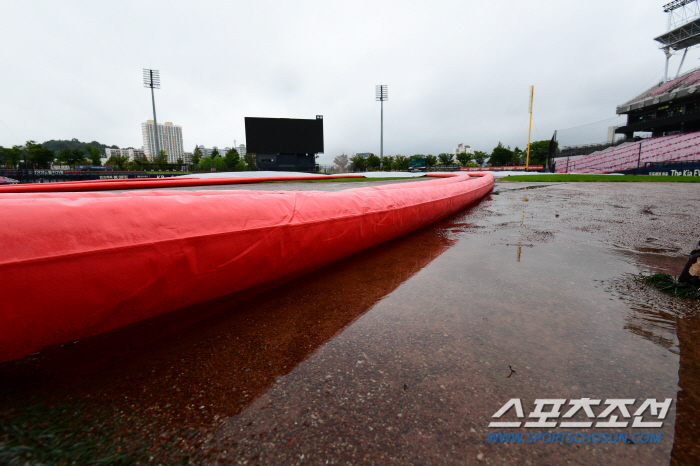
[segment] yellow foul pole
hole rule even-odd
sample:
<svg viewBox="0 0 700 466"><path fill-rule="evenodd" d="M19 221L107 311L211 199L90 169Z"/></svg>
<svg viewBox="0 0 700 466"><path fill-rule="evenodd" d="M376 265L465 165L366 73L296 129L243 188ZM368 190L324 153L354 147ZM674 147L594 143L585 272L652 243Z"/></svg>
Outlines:
<svg viewBox="0 0 700 466"><path fill-rule="evenodd" d="M532 113L534 97L534 86L535 85L531 86L530 105L529 111L530 115L529 131L528 136L527 156L526 163L526 171L528 171L529 167L530 142L531 138L532 118Z"/></svg>

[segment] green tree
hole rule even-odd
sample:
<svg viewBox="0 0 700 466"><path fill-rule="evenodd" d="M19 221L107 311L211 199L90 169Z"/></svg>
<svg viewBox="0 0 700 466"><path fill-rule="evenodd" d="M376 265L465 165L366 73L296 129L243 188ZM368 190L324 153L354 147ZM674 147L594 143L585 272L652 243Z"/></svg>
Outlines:
<svg viewBox="0 0 700 466"><path fill-rule="evenodd" d="M430 154L425 157L426 161L426 168L429 169L437 164L438 159L437 158L437 157L431 154Z"/></svg>
<svg viewBox="0 0 700 466"><path fill-rule="evenodd" d="M212 159L209 157L205 157L200 160L200 161L197 166L198 169L204 171L211 171L212 165Z"/></svg>
<svg viewBox="0 0 700 466"><path fill-rule="evenodd" d="M72 167L84 161L84 153L79 149L62 149L56 158L59 162Z"/></svg>
<svg viewBox="0 0 700 466"><path fill-rule="evenodd" d="M513 159L513 152L508 148L503 146L500 141L497 146L493 150L489 162L491 166L505 166L512 163Z"/></svg>
<svg viewBox="0 0 700 466"><path fill-rule="evenodd" d="M202 157L202 153L199 147L197 146L196 146L193 152L192 159L192 163L196 166L198 165Z"/></svg>
<svg viewBox="0 0 700 466"><path fill-rule="evenodd" d="M535 141L530 144L530 150L529 165L544 165L546 161L548 155L550 140L544 140L540 141ZM558 148L558 143L556 143L555 149ZM523 156L527 155L526 150Z"/></svg>
<svg viewBox="0 0 700 466"><path fill-rule="evenodd" d="M88 154L88 158L89 158L93 166L100 166L101 164L100 149L90 144L86 144L84 147Z"/></svg>
<svg viewBox="0 0 700 466"><path fill-rule="evenodd" d="M52 150L56 153L63 149L70 149L70 150L78 148L83 149L87 145L91 145L98 148L103 154L105 148L109 148L118 149L119 147L115 145L108 146L110 145L103 144L97 141L87 142L82 142L75 138L69 140L51 140L43 142L42 145Z"/></svg>
<svg viewBox="0 0 700 466"><path fill-rule="evenodd" d="M411 160L407 157L402 155L396 155L395 158L395 165L398 170L408 170L409 160Z"/></svg>
<svg viewBox="0 0 700 466"><path fill-rule="evenodd" d="M519 165L524 164L524 158L520 158L523 154L523 152L516 146L513 150L513 156L510 165L516 166Z"/></svg>
<svg viewBox="0 0 700 466"><path fill-rule="evenodd" d="M446 165L448 165L454 163L453 159L454 155L446 153L442 153L438 155L438 158L441 164Z"/></svg>
<svg viewBox="0 0 700 466"><path fill-rule="evenodd" d="M82 148L77 148L72 150L73 159L74 159L73 165L85 164L87 161L85 157L85 153Z"/></svg>
<svg viewBox="0 0 700 466"><path fill-rule="evenodd" d="M56 158L56 160L62 164L71 165L70 160L72 160L72 154L70 149L61 149L58 154Z"/></svg>
<svg viewBox="0 0 700 466"><path fill-rule="evenodd" d="M215 147L212 151L210 156L212 159L219 156L220 155L217 148Z"/></svg>
<svg viewBox="0 0 700 466"><path fill-rule="evenodd" d="M483 165L485 160L489 158L489 156L486 152L480 151L475 151L473 158L473 159L479 166Z"/></svg>
<svg viewBox="0 0 700 466"><path fill-rule="evenodd" d="M228 171L229 168L227 164L225 159L220 156L212 159L212 165L214 169L215 167L215 171L220 172L224 172Z"/></svg>
<svg viewBox="0 0 700 466"><path fill-rule="evenodd" d="M164 164L168 162L168 157L165 151L164 150L160 150L159 154L154 158L153 163L162 164Z"/></svg>
<svg viewBox="0 0 700 466"><path fill-rule="evenodd" d="M423 154L415 154L409 157L412 161L414 159L425 158L427 157Z"/></svg>
<svg viewBox="0 0 700 466"><path fill-rule="evenodd" d="M240 157L238 151L234 148L227 150L224 159L228 168L231 170L234 170L240 161Z"/></svg>
<svg viewBox="0 0 700 466"><path fill-rule="evenodd" d="M105 163L105 166L112 166L119 170L124 170L128 161L128 156L116 156L114 155L109 157Z"/></svg>
<svg viewBox="0 0 700 466"><path fill-rule="evenodd" d="M381 159L375 155L373 154L367 158L367 163L368 167L372 170L377 170L379 167L381 163Z"/></svg>
<svg viewBox="0 0 700 466"><path fill-rule="evenodd" d="M184 162L182 158L180 157L179 157L176 162L179 165L183 165Z"/></svg>
<svg viewBox="0 0 700 466"><path fill-rule="evenodd" d="M0 153L2 162L7 164L11 168L15 168L18 164L21 159L21 149L19 145L15 145L11 148L0 148Z"/></svg>
<svg viewBox="0 0 700 466"><path fill-rule="evenodd" d="M28 161L34 164L36 164L37 168L49 168L51 163L54 161L55 157L54 151L32 140L26 142L25 149Z"/></svg>
<svg viewBox="0 0 700 466"><path fill-rule="evenodd" d="M473 155L466 153L462 152L462 153L457 154L456 158L461 165L466 167L472 160Z"/></svg>
<svg viewBox="0 0 700 466"><path fill-rule="evenodd" d="M348 156L344 153L334 158L333 163L338 166L341 170L345 170L345 169L350 161Z"/></svg>
<svg viewBox="0 0 700 466"><path fill-rule="evenodd" d="M366 167L367 163L367 160L360 156L356 155L350 158L350 159L352 163L351 166L352 171L364 171Z"/></svg>
<svg viewBox="0 0 700 466"><path fill-rule="evenodd" d="M246 168L251 171L253 171L257 169L256 158L256 154L254 153L246 153L244 157L245 165L246 163Z"/></svg>
<svg viewBox="0 0 700 466"><path fill-rule="evenodd" d="M394 157L392 156L385 156L382 160L382 166L383 170L387 171L391 171L393 167L394 163Z"/></svg>

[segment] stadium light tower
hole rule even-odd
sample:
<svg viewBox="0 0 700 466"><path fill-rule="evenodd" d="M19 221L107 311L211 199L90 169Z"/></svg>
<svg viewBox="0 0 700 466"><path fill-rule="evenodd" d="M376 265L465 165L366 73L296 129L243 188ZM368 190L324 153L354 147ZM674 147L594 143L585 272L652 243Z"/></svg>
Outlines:
<svg viewBox="0 0 700 466"><path fill-rule="evenodd" d="M156 113L154 95L154 89L160 89L160 84L159 71L150 69L143 69L143 74L144 86L151 89L152 97L153 112L154 122L154 130L155 144L156 154L152 156L151 162L153 162L154 158L159 156L160 154Z"/></svg>
<svg viewBox="0 0 700 466"><path fill-rule="evenodd" d="M663 11L668 14L668 32L654 39L661 44L661 48L666 57L664 76L664 82L668 82L668 66L670 58L675 51L685 50L676 76L678 77L684 62L688 49L696 45L700 44L700 5L697 0L675 0L663 6Z"/></svg>
<svg viewBox="0 0 700 466"><path fill-rule="evenodd" d="M381 102L381 121L380 144L380 157L383 161L383 102L388 100L388 85L376 85L376 100Z"/></svg>

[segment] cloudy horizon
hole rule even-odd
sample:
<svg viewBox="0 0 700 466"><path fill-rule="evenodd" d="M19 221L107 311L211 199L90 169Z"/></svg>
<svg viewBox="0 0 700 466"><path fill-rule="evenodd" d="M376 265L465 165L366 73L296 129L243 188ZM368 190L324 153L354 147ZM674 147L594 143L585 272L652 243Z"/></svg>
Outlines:
<svg viewBox="0 0 700 466"><path fill-rule="evenodd" d="M76 2L5 2L0 23L0 54L4 67L0 119L0 147L23 143L28 140L76 139L126 147L142 147L141 123L152 118L150 91L142 86L142 68L159 69L163 88L156 91L157 120L182 125L185 150L191 152L196 144L222 147L245 143L244 116L310 118L324 115L325 151L318 162L329 165L339 153L379 152L380 105L374 98L375 84L388 84L389 99L384 106L384 154L448 153L461 142L488 153L498 142L523 148L527 141L529 86L535 85L533 140L549 139L557 129L564 144L604 141L607 127L616 123L615 108L661 80L665 61L653 38L667 30L661 2L627 0L612 2L535 1L531 2L371 1L349 2L302 1L298 2L262 1L253 3L191 2L121 2L114 4ZM683 71L697 67L700 50L690 50ZM675 76L681 56L672 58L668 73Z"/></svg>

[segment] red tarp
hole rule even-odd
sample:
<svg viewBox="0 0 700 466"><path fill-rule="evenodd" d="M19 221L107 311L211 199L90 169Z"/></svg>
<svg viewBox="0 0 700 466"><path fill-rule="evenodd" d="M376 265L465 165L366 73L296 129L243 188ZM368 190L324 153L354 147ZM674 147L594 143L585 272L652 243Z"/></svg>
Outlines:
<svg viewBox="0 0 700 466"><path fill-rule="evenodd" d="M20 358L51 344L76 340L300 272L308 271L429 224L461 209L487 194L495 184L492 173L468 174L433 175L444 179L351 189L338 192L294 191L233 191L221 190L183 191L77 192L0 194L0 209L3 219L0 225L0 280L5 291L0 312L0 361Z"/></svg>

